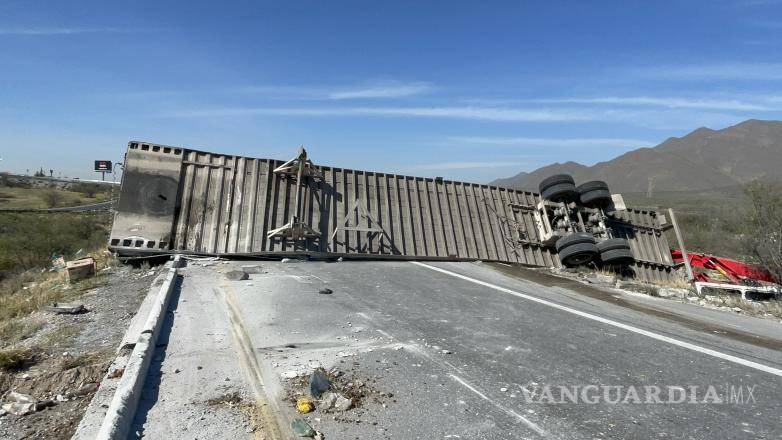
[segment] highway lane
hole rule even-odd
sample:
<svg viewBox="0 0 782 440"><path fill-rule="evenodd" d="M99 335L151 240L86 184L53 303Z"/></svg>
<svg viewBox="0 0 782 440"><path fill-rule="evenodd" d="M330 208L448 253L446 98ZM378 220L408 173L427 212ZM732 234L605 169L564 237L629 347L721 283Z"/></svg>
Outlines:
<svg viewBox="0 0 782 440"><path fill-rule="evenodd" d="M284 399L285 372L318 364L343 369L352 378L373 384L371 388L394 397L367 400L361 407L340 415L313 413L305 417L328 438L461 439L574 438L782 438L779 416L782 395L780 323L704 310L698 307L659 299L620 295L572 284L535 272L471 263L348 262L259 263L266 273L252 274L248 281L227 281L220 273L247 263L233 262L204 268L194 263L184 270L185 275L165 354L157 370L164 371L199 363L242 373L230 380L241 393L259 400L270 417L282 420L282 436L289 431L285 425L296 413ZM171 408L192 406L194 388L207 396L218 383L206 368L193 371L188 379L157 379L149 388L156 391L138 420L141 433L172 432L188 428L170 416ZM317 294L323 286L335 291L330 295ZM234 357L227 356L226 345L230 342ZM223 413L217 422L231 425ZM211 350L220 352L218 363ZM199 384L185 392L188 383Z"/></svg>

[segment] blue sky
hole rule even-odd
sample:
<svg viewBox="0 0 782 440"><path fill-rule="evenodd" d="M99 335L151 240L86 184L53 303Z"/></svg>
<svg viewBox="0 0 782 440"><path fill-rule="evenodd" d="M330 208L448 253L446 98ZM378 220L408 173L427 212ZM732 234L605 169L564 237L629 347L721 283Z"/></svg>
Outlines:
<svg viewBox="0 0 782 440"><path fill-rule="evenodd" d="M316 163L418 175L428 175L483 182L558 161L575 160L589 165L641 146L650 146L700 127L722 128L748 118L779 119L782 102L782 0L692 1L498 1L494 2L416 1L144 2L0 1L0 169L22 172L42 167L70 176L92 177L92 159L120 160L130 138L234 154L288 159L303 143Z"/></svg>

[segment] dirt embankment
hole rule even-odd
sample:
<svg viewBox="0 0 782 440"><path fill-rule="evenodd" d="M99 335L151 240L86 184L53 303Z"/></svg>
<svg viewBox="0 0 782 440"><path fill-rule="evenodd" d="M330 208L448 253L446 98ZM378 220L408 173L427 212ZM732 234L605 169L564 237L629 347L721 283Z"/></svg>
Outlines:
<svg viewBox="0 0 782 440"><path fill-rule="evenodd" d="M128 325L148 291L158 269L121 266L107 268L91 281L90 288L72 300L85 306L86 312L78 314L56 314L42 310L5 323L5 340L0 340L0 351L18 350L26 355L23 361L0 371L0 403L10 402L12 392L29 395L38 402L38 410L26 415L7 414L0 416L0 439L69 439L75 430L97 386L104 376Z"/></svg>

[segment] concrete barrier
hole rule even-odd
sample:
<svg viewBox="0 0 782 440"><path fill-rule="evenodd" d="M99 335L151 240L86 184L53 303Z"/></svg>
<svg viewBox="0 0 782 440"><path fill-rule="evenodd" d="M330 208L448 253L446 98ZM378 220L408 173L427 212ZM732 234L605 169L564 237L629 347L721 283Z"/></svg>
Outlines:
<svg viewBox="0 0 782 440"><path fill-rule="evenodd" d="M101 440L123 440L127 438L134 418L151 360L154 356L156 342L163 324L168 306L175 284L181 257L177 255L160 289L137 342L131 354L100 428L99 432L95 438Z"/></svg>

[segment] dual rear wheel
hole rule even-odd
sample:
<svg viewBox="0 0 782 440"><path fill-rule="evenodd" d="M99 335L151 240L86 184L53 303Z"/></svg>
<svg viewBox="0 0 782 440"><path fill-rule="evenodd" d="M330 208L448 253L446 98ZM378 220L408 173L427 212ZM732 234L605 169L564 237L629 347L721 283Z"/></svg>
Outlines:
<svg viewBox="0 0 782 440"><path fill-rule="evenodd" d="M612 266L632 264L634 259L628 240L621 238L614 238L598 242L592 234L583 232L573 234L560 238L555 245L559 258L563 265L571 267L587 264L598 259L602 264ZM568 203L577 201L584 206L592 208L607 208L612 202L611 193L605 181L589 181L577 186L572 176L565 174L557 174L544 179L539 186L541 197L545 200Z"/></svg>
<svg viewBox="0 0 782 440"><path fill-rule="evenodd" d="M541 196L544 199L556 202L566 202L579 201L582 205L590 207L605 207L609 205L612 200L610 192L606 183L602 181L590 181L576 186L573 177L567 174L559 174L548 177L540 183L539 188Z"/></svg>
<svg viewBox="0 0 782 440"><path fill-rule="evenodd" d="M635 261L628 241L623 238L614 238L606 240L600 242L596 242L595 237L589 233L576 233L560 238L555 245L560 260L565 267L574 267L584 265L597 260L607 266L622 266L631 264Z"/></svg>

